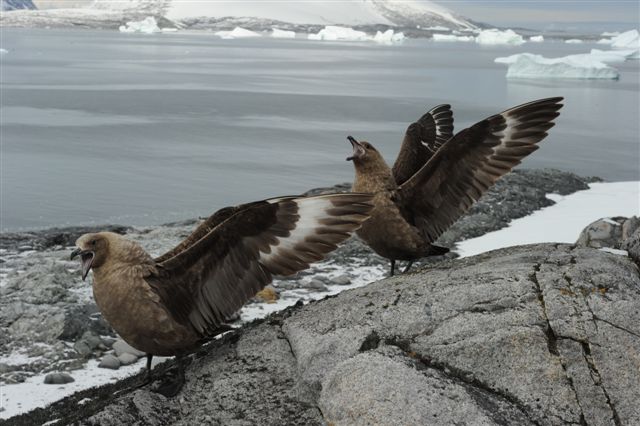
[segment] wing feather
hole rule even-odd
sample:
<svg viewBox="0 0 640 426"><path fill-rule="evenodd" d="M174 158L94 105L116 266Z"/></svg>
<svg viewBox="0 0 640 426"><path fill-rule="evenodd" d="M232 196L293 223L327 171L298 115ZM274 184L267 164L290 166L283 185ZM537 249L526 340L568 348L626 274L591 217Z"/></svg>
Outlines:
<svg viewBox="0 0 640 426"><path fill-rule="evenodd" d="M397 158L392 170L393 175L397 184L400 185L406 181L421 168L442 145L453 136L453 114L448 104L439 105L432 109L415 122L408 126Z"/></svg>
<svg viewBox="0 0 640 426"><path fill-rule="evenodd" d="M345 193L296 198L288 197L252 203L236 210L199 239L191 238L188 244L180 245L182 251L172 250L172 256L158 264L158 274L146 278L151 287L159 294L164 304L177 321L190 326L203 337L212 333L277 275L289 275L309 267L310 263L323 259L326 254L333 250L367 219L372 208L371 194Z"/></svg>
<svg viewBox="0 0 640 426"><path fill-rule="evenodd" d="M395 199L407 220L419 227L427 241L432 243L463 214L501 177L521 162L523 158L538 149L538 143L547 136L547 131L555 125L553 121L559 114L562 98L556 97L535 101L515 107L490 117L458 133L441 147L419 171L403 184L399 188Z"/></svg>

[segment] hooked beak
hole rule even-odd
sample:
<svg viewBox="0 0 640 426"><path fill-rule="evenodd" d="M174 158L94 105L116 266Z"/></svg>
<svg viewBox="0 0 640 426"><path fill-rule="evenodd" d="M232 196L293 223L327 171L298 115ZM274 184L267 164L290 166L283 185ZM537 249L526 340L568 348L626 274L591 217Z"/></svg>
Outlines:
<svg viewBox="0 0 640 426"><path fill-rule="evenodd" d="M353 155L349 157L346 158L347 161L353 161L353 160L361 157L365 155L365 150L363 146L354 138L351 136L346 137L351 144L353 148Z"/></svg>
<svg viewBox="0 0 640 426"><path fill-rule="evenodd" d="M72 261L75 257L80 256L81 260L82 274L82 279L84 282L88 273L91 268L95 255L93 251L88 250L84 250L77 248L70 254L70 258Z"/></svg>

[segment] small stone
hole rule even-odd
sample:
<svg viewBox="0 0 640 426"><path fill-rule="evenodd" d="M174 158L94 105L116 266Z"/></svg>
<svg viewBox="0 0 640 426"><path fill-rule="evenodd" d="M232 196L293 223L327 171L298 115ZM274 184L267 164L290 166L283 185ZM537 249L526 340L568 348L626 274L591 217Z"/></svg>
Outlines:
<svg viewBox="0 0 640 426"><path fill-rule="evenodd" d="M76 342L75 343L73 347L74 349L81 357L86 358L90 356L92 352L92 350L86 341L80 340Z"/></svg>
<svg viewBox="0 0 640 426"><path fill-rule="evenodd" d="M117 357L124 353L129 353L136 356L140 357L145 355L145 353L136 349L132 347L124 341L120 339L113 343L112 347Z"/></svg>
<svg viewBox="0 0 640 426"><path fill-rule="evenodd" d="M91 331L87 331L85 332L84 332L80 340L85 341L91 350L93 350L97 348L102 342L101 338L98 335Z"/></svg>
<svg viewBox="0 0 640 426"><path fill-rule="evenodd" d="M101 340L102 340L102 344L107 348L111 348L116 341L116 339L108 337L102 337Z"/></svg>
<svg viewBox="0 0 640 426"><path fill-rule="evenodd" d="M50 373L45 376L44 381L45 384L64 384L76 381L68 373L60 372L56 373Z"/></svg>
<svg viewBox="0 0 640 426"><path fill-rule="evenodd" d="M124 354L119 355L117 359L119 360L120 364L124 366L132 364L138 361L138 357L135 355L128 353L122 353Z"/></svg>
<svg viewBox="0 0 640 426"><path fill-rule="evenodd" d="M269 285L255 295L254 298L260 302L271 303L275 303L279 298L277 290L273 286Z"/></svg>
<svg viewBox="0 0 640 426"><path fill-rule="evenodd" d="M311 290L320 291L318 292L328 291L328 289L325 284L325 283L317 279L312 279L307 283L303 285L303 287Z"/></svg>
<svg viewBox="0 0 640 426"><path fill-rule="evenodd" d="M332 285L333 284L340 285L349 285L351 284L351 280L349 276L345 274L336 277L331 280Z"/></svg>
<svg viewBox="0 0 640 426"><path fill-rule="evenodd" d="M98 366L98 367L102 368L106 368L115 370L119 369L120 365L120 363L119 359L112 355L109 354L104 356Z"/></svg>

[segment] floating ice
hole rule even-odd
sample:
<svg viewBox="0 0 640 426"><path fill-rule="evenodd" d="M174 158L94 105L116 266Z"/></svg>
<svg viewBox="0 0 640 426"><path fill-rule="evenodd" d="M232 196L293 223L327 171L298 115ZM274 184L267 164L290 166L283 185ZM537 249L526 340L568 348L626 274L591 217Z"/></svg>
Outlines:
<svg viewBox="0 0 640 426"><path fill-rule="evenodd" d="M241 27L236 27L231 31L219 31L214 34L224 39L246 38L255 37L261 37L261 34L245 29Z"/></svg>
<svg viewBox="0 0 640 426"><path fill-rule="evenodd" d="M3 48L0 48L0 55L3 55L9 53L9 51Z"/></svg>
<svg viewBox="0 0 640 426"><path fill-rule="evenodd" d="M583 40L579 39L569 39L565 40L565 43L570 44L582 44L583 42Z"/></svg>
<svg viewBox="0 0 640 426"><path fill-rule="evenodd" d="M150 16L141 21L132 21L126 22L126 24L119 27L119 32L130 33L144 33L149 34L161 32L161 30L158 26L155 17Z"/></svg>
<svg viewBox="0 0 640 426"><path fill-rule="evenodd" d="M544 37L541 35L535 35L537 36L533 36L529 37L529 41L532 42L542 42L544 41Z"/></svg>
<svg viewBox="0 0 640 426"><path fill-rule="evenodd" d="M289 31L281 30L277 28L272 28L272 30L271 37L276 38L295 38L295 32L293 31Z"/></svg>
<svg viewBox="0 0 640 426"><path fill-rule="evenodd" d="M364 32L358 31L348 27L332 26L325 26L325 28L321 30L316 34L308 34L308 40L345 41L366 41L371 38Z"/></svg>
<svg viewBox="0 0 640 426"><path fill-rule="evenodd" d="M445 27L441 26L432 26L430 27L426 27L425 30L436 31L448 32L451 31L450 28Z"/></svg>
<svg viewBox="0 0 640 426"><path fill-rule="evenodd" d="M494 59L496 63L508 64L507 78L559 78L582 79L616 79L620 76L617 70L607 65L595 55L587 54L581 54L573 55L557 58L546 58L542 56L529 53L523 53Z"/></svg>
<svg viewBox="0 0 640 426"><path fill-rule="evenodd" d="M640 33L636 30L631 30L618 35L612 38L611 46L614 48L625 49L640 49Z"/></svg>
<svg viewBox="0 0 640 426"><path fill-rule="evenodd" d="M435 41L458 42L466 42L475 41L475 37L471 36L460 36L449 34L433 34L433 40Z"/></svg>
<svg viewBox="0 0 640 426"><path fill-rule="evenodd" d="M617 63L626 61L628 59L638 59L640 50L627 49L623 50L622 49L616 50L606 50L592 49L589 54L602 62L609 63Z"/></svg>
<svg viewBox="0 0 640 426"><path fill-rule="evenodd" d="M387 44L395 43L403 41L406 38L402 32L395 33L393 29L390 29L384 32L378 31L374 37L373 36L373 41L380 43Z"/></svg>
<svg viewBox="0 0 640 426"><path fill-rule="evenodd" d="M611 37L620 35L620 32L614 31L616 32L604 32L600 35L603 37Z"/></svg>
<svg viewBox="0 0 640 426"><path fill-rule="evenodd" d="M504 31L496 29L482 30L476 38L476 42L480 44L491 45L501 44L512 45L519 45L525 42L522 36L509 29Z"/></svg>

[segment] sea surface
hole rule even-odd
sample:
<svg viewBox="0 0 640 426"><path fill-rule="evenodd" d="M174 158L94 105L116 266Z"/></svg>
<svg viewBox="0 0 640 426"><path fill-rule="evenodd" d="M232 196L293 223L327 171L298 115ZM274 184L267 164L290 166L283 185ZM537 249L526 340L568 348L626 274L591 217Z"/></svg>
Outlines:
<svg viewBox="0 0 640 426"><path fill-rule="evenodd" d="M554 42L508 47L412 40L393 46L358 42L330 42L262 38L222 40L207 32L146 35L87 30L43 30L2 28L0 46L10 52L0 56L0 230L11 231L56 226L113 223L142 226L208 215L220 207L274 196L299 193L314 187L327 186L353 179L352 165L344 160L351 151L346 135L373 142L392 164L407 125L438 103L451 103L458 130L504 109L534 99L559 95L567 98L561 116L540 149L522 164L530 168L552 167L613 181L640 180L640 76L638 60L613 65L622 73L619 81L591 80L506 80L506 66L493 63L494 58L528 51L553 57L585 52L603 45Z"/></svg>

